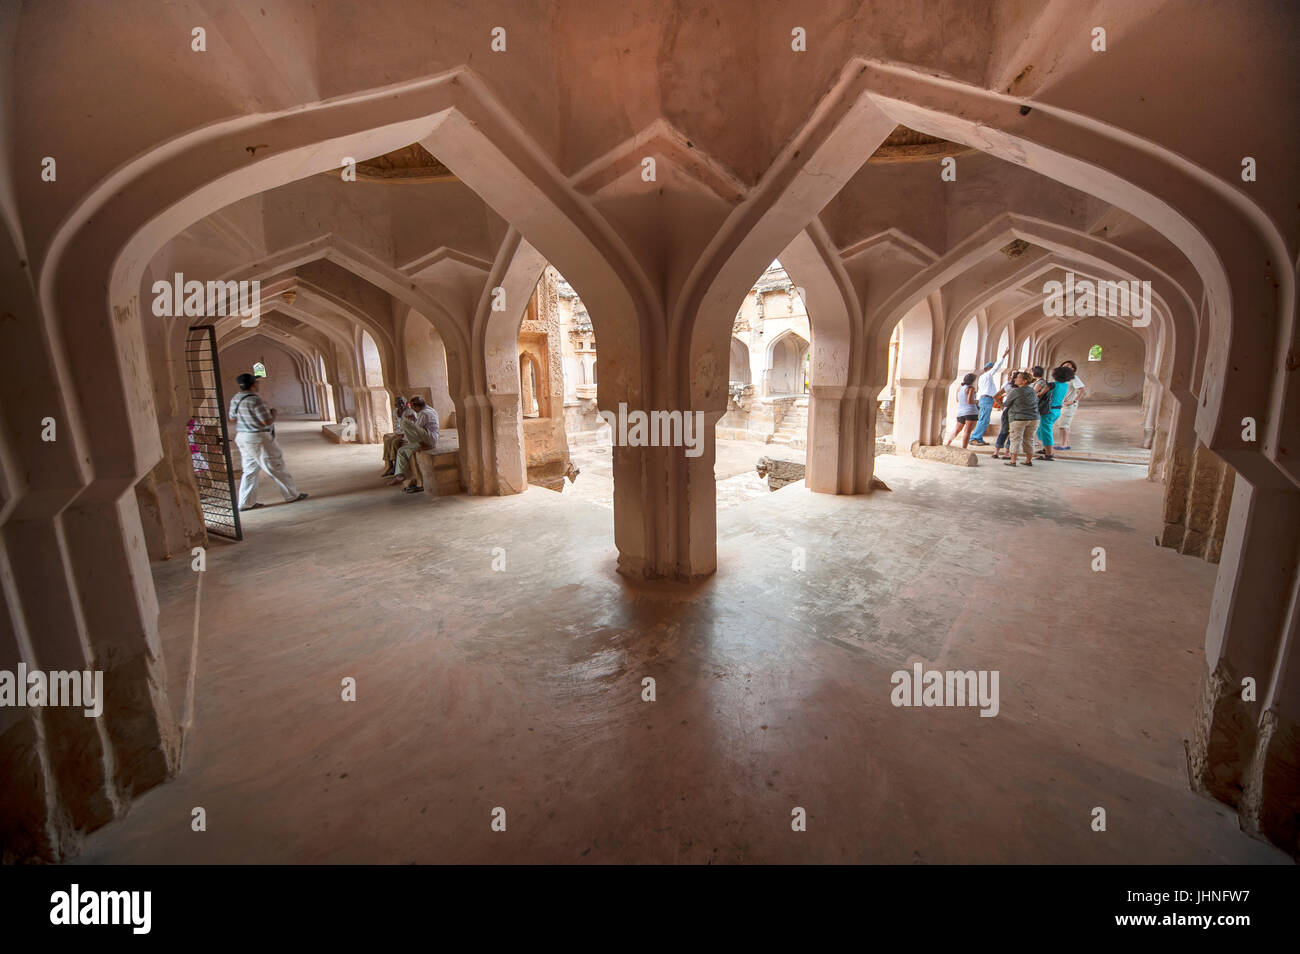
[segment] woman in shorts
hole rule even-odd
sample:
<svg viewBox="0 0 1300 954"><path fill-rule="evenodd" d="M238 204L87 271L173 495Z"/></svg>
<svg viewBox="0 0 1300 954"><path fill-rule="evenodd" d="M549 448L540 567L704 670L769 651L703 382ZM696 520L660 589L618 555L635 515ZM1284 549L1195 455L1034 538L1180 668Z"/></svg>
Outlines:
<svg viewBox="0 0 1300 954"><path fill-rule="evenodd" d="M958 436L962 437L962 448L967 449L971 433L979 416L978 403L975 394L975 384L978 377L973 373L967 373L957 391L957 428L944 446L949 446Z"/></svg>

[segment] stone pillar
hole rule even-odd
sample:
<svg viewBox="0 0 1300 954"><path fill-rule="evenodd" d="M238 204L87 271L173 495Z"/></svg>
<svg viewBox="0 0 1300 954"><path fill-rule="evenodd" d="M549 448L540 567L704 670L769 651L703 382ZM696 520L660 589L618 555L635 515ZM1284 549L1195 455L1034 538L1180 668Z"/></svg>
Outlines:
<svg viewBox="0 0 1300 954"><path fill-rule="evenodd" d="M1300 713L1295 645L1300 626L1298 600L1300 550L1300 492L1288 489L1258 489L1239 479L1235 488L1206 638L1207 673L1188 750L1190 776L1196 789L1238 809L1243 828L1266 836L1292 854L1300 854L1297 838L1297 807L1300 803L1300 753L1297 717ZM1247 690L1247 680L1253 680L1253 692Z"/></svg>
<svg viewBox="0 0 1300 954"><path fill-rule="evenodd" d="M22 604L13 607L19 627L31 638L11 668L19 661L39 670L92 671L97 668L86 630L86 623L71 572L69 548L58 516L8 522L4 528L7 570L12 573L13 590ZM58 852L50 861L77 849L77 831L94 830L111 820L122 808L114 777L113 756L104 718L86 718L81 710L64 707L47 707L42 710L35 730L21 734L44 742L45 753L6 751L6 758L34 765L42 754L48 763L53 799L43 807L45 818L28 820L25 827L37 826L32 831L49 830L51 846Z"/></svg>
<svg viewBox="0 0 1300 954"><path fill-rule="evenodd" d="M54 859L60 857L62 834L68 826L65 814L60 808L57 783L50 760L45 721L46 708L0 706L0 777L5 780L5 808L0 814L0 863L7 864L26 859ZM25 633L13 578L4 548L0 545L0 669L16 673L20 662L34 668L34 653Z"/></svg>
<svg viewBox="0 0 1300 954"><path fill-rule="evenodd" d="M1165 389L1158 379L1151 375L1147 375L1144 390L1144 419L1142 448L1151 449L1157 432L1160 409L1165 400L1172 400L1166 393Z"/></svg>
<svg viewBox="0 0 1300 954"><path fill-rule="evenodd" d="M506 392L502 393L463 395L456 403L460 442L460 463L463 483L471 495L506 495L522 492L528 485L519 394Z"/></svg>
<svg viewBox="0 0 1300 954"><path fill-rule="evenodd" d="M333 393L327 382L318 381L313 384L313 388L316 394L317 405L319 410L319 420L326 422L331 422L335 420L334 414Z"/></svg>
<svg viewBox="0 0 1300 954"><path fill-rule="evenodd" d="M613 435L615 543L619 551L618 569L623 575L640 580L668 579L687 582L705 578L716 571L716 479L713 471L716 457L715 426L726 409L700 410L693 426L698 456L687 456L685 447L620 446L617 430Z"/></svg>
<svg viewBox="0 0 1300 954"><path fill-rule="evenodd" d="M134 487L148 555L151 560L169 559L178 554L188 554L193 547L207 544L207 536L189 444L187 418L158 423L164 456ZM232 458L237 457L237 451L232 447Z"/></svg>
<svg viewBox="0 0 1300 954"><path fill-rule="evenodd" d="M0 229L0 284L7 292L6 313L0 319L0 414L4 418L0 506L0 665L13 670L20 661L33 670L103 673L102 713L88 718L81 707L46 706L42 710L0 714L0 758L6 787L0 849L6 860L34 858L55 862L76 853L81 835L122 813L131 797L175 771L178 749L156 630L158 612L136 488L163 458L158 423L188 411L187 402L164 400L176 380L155 381L136 295L124 294L106 310L104 283L84 277L94 269L70 264L53 277L55 309L49 313L35 300L24 254L14 247L11 230ZM55 440L40 437L47 417L58 428ZM155 354L164 352L156 325L150 334ZM26 790L12 794L10 781Z"/></svg>
<svg viewBox="0 0 1300 954"><path fill-rule="evenodd" d="M1300 629L1297 605L1300 601L1300 583L1293 587L1283 645L1277 654L1281 663L1265 700L1251 770L1246 777L1240 806L1243 825L1249 830L1257 832L1295 857L1300 857L1300 656L1295 643Z"/></svg>
<svg viewBox="0 0 1300 954"><path fill-rule="evenodd" d="M908 378L900 377L898 381L894 410L893 434L897 448L909 448L913 442L930 443L929 413L930 395L934 386L932 380L925 378Z"/></svg>
<svg viewBox="0 0 1300 954"><path fill-rule="evenodd" d="M381 443L383 434L391 431L391 400L387 389L375 387L357 387L352 389L356 407L356 441L360 443Z"/></svg>
<svg viewBox="0 0 1300 954"><path fill-rule="evenodd" d="M1202 444L1198 443L1190 455L1185 449L1175 445L1166 466L1166 490L1163 516L1165 525L1157 542L1161 546L1177 549L1180 553L1198 556L1210 562L1217 562L1222 548L1236 472Z"/></svg>
<svg viewBox="0 0 1300 954"><path fill-rule="evenodd" d="M860 387L837 387L812 385L810 389L806 482L808 488L819 493L842 494L866 493L870 488L874 462L874 430L876 407L875 398Z"/></svg>
<svg viewBox="0 0 1300 954"><path fill-rule="evenodd" d="M1170 395L1166 395L1162 401L1156 421L1156 428L1152 443L1152 452L1147 479L1164 482L1167 478L1171 456L1174 452L1174 422L1179 410L1177 401Z"/></svg>
<svg viewBox="0 0 1300 954"><path fill-rule="evenodd" d="M104 674L104 721L111 741L117 789L130 798L165 780L179 765L179 737L166 696L167 678L157 627L158 610L150 566L146 556L135 494L128 492L113 500L79 502L62 515L68 550L95 663Z"/></svg>

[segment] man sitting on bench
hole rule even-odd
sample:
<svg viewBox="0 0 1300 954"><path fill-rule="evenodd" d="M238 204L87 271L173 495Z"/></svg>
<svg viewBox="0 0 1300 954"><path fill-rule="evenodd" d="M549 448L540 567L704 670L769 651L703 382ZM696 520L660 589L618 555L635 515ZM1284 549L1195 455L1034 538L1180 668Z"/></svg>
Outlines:
<svg viewBox="0 0 1300 954"><path fill-rule="evenodd" d="M415 457L418 452L436 450L439 432L439 423L436 411L427 405L423 398L415 396L410 399L409 406L415 413L414 419L408 416L400 419L399 427L405 438L405 443L396 450L396 468L398 476L392 483L403 483L403 493L414 494L421 493L424 489L420 482L419 470Z"/></svg>

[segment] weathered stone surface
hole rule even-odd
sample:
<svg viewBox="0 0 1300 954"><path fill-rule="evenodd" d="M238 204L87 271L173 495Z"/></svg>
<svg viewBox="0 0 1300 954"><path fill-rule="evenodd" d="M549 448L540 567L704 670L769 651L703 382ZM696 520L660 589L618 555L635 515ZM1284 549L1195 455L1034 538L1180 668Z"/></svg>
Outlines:
<svg viewBox="0 0 1300 954"><path fill-rule="evenodd" d="M806 466L803 461L785 459L765 455L759 459L756 469L759 476L766 478L770 490L775 491L787 485L804 479Z"/></svg>
<svg viewBox="0 0 1300 954"><path fill-rule="evenodd" d="M912 456L920 459L931 460L958 466L973 467L978 466L978 459L975 452L955 447L921 445L918 441L911 444L911 452Z"/></svg>
<svg viewBox="0 0 1300 954"><path fill-rule="evenodd" d="M1295 857L1300 859L1300 756L1300 725L1274 712L1267 712L1261 721L1257 749L1250 774L1247 778L1241 804L1243 827L1264 837Z"/></svg>
<svg viewBox="0 0 1300 954"><path fill-rule="evenodd" d="M1215 671L1207 674L1198 704L1191 738L1187 744L1189 779L1194 789L1236 808L1244 786L1244 776L1256 743L1257 704L1243 701L1241 697L1241 680L1226 662L1221 661Z"/></svg>
<svg viewBox="0 0 1300 954"><path fill-rule="evenodd" d="M1163 514L1165 525L1157 542L1160 546L1176 549L1181 553L1200 557L1211 563L1217 563L1221 554L1235 479L1235 471L1201 443L1192 453L1176 448L1165 463L1166 489Z"/></svg>

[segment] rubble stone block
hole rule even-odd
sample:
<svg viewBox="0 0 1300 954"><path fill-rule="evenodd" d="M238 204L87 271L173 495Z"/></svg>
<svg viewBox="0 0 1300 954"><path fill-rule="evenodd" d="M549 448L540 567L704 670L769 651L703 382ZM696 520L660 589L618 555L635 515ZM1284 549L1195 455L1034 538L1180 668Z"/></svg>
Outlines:
<svg viewBox="0 0 1300 954"><path fill-rule="evenodd" d="M913 457L926 460L932 460L957 466L973 467L978 466L978 458L974 451L953 447L921 445L918 440L911 445L911 453Z"/></svg>

